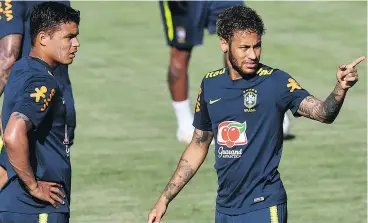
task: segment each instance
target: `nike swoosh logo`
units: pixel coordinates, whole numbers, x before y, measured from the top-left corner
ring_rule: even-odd
[[[213,104],[219,101],[220,100],[222,99],[220,98],[215,100],[211,100],[210,99],[209,104]]]

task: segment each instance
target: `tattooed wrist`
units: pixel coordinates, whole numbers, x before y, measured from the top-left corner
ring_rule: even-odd
[[[325,119],[327,123],[331,123],[336,119],[337,115],[338,115],[343,103],[345,94],[347,90],[348,89],[343,89],[340,84],[337,84],[334,89],[334,90],[327,98],[323,103],[323,108]]]
[[[170,203],[175,197],[174,192],[173,194],[173,189],[177,187],[178,186],[174,183],[169,183],[166,188],[164,192],[164,196],[166,199],[167,203]]]
[[[338,114],[341,107],[341,103],[338,103],[340,102],[336,100],[336,95],[333,91],[333,93],[331,93],[323,103],[323,107],[321,110],[323,117],[327,123],[331,123],[334,121]]]
[[[338,95],[341,95],[347,92],[349,88],[346,88],[346,89],[342,87],[340,83],[338,82],[335,87],[334,91],[333,92]]]

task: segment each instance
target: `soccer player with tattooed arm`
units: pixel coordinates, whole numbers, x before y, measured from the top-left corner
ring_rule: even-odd
[[[265,31],[262,19],[253,9],[245,6],[235,6],[225,10],[217,19],[216,30],[219,37],[221,50],[226,56],[228,67],[212,71],[205,75],[201,83],[196,105],[193,125],[195,129],[192,140],[180,158],[177,168],[169,182],[148,216],[148,223],[156,223],[160,222],[171,202],[196,173],[206,158],[211,140],[215,139],[215,167],[218,178],[218,185],[215,220],[216,223],[283,223],[287,222],[287,196],[278,169],[283,147],[283,118],[286,111],[290,110],[295,117],[301,116],[327,124],[333,123],[339,113],[349,89],[355,85],[358,80],[357,65],[363,61],[366,57],[359,57],[351,63],[338,66],[336,74],[337,82],[332,92],[324,101],[313,96],[306,90],[289,74],[282,70],[268,66],[260,62],[261,55],[262,37]]]
[[[192,125],[193,119],[193,115],[190,107],[189,88],[189,69],[192,53],[196,48],[203,44],[205,29],[211,35],[216,33],[216,19],[218,15],[222,13],[225,9],[230,7],[244,5],[245,1],[205,1],[159,1],[160,11],[167,44],[170,48],[170,54],[168,70],[167,69],[168,84],[172,100],[172,104],[175,114],[177,122],[176,138],[181,142],[190,143],[194,129]],[[285,139],[290,138],[290,119],[287,113],[285,114],[283,125]],[[224,56],[224,66],[226,66],[226,59]]]

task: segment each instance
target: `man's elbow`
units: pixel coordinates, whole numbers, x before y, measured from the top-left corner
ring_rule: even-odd
[[[5,130],[3,137],[4,143],[7,149],[8,150],[14,147],[14,146],[17,142],[18,140],[16,136],[17,135],[15,131],[9,131]]]

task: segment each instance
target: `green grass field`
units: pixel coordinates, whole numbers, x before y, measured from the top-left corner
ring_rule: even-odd
[[[185,145],[177,142],[175,137],[176,123],[166,82],[166,70],[168,63],[168,49],[165,45],[164,35],[157,2],[73,2],[72,6],[81,10],[80,40],[81,44],[76,60],[70,69],[76,103],[78,122],[75,145],[72,149],[73,177],[72,208],[71,223],[98,223],[105,222],[140,223],[145,222],[148,213],[156,201],[172,174]],[[288,194],[289,223],[366,223],[367,199],[366,195],[367,97],[367,67],[365,62],[359,65],[360,81],[349,92],[340,115],[333,125],[325,125],[302,118],[293,120],[292,132],[297,136],[294,140],[285,142],[280,171]],[[262,62],[280,68],[290,73],[307,89],[316,96],[324,99],[332,90],[336,81],[336,69],[339,63],[349,63],[367,52],[367,2],[249,2],[263,17],[267,30],[263,40]],[[165,223],[213,223],[217,184],[214,163],[213,148],[198,173],[171,204],[164,219]],[[205,73],[223,66],[217,38],[206,34],[204,45],[194,50],[190,68],[190,96],[193,105],[201,79]]]

